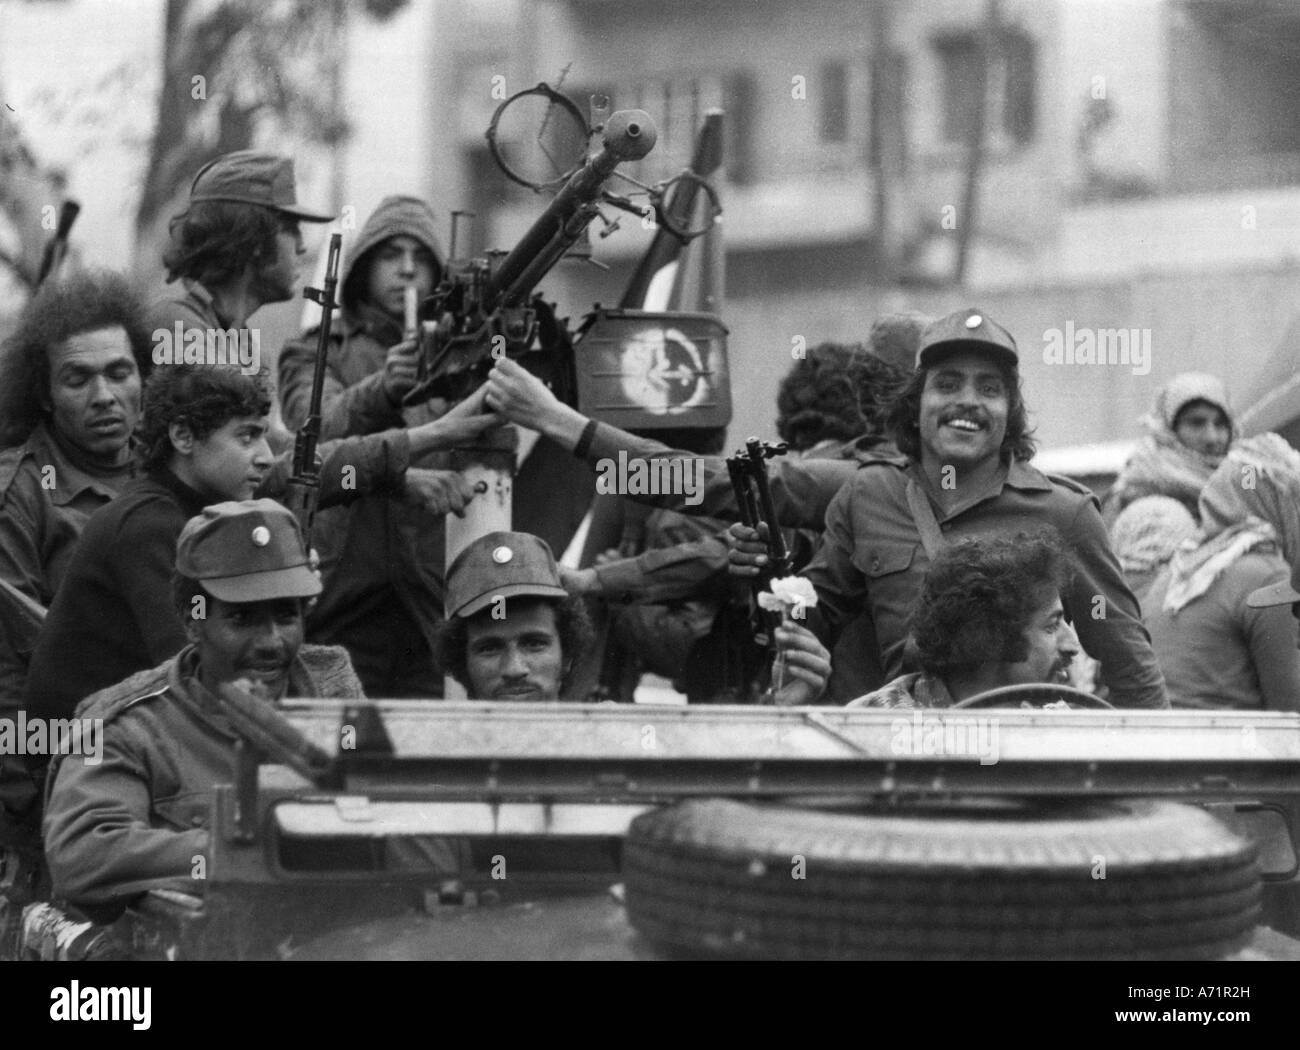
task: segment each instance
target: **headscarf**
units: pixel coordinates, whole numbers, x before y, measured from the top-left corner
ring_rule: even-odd
[[[1153,414],[1166,430],[1172,433],[1179,413],[1185,407],[1195,401],[1204,401],[1220,409],[1232,428],[1233,418],[1225,387],[1217,377],[1206,373],[1181,373],[1170,380],[1157,395]]]
[[[1148,573],[1163,566],[1183,542],[1199,535],[1196,520],[1184,504],[1171,497],[1155,495],[1144,497],[1133,502],[1119,515],[1111,529],[1111,545],[1125,573]]]
[[[1174,377],[1158,393],[1152,411],[1139,421],[1147,431],[1125,465],[1112,490],[1118,506],[1122,508],[1145,496],[1164,495],[1177,499],[1195,513],[1201,490],[1222,461],[1222,457],[1207,455],[1184,446],[1173,429],[1180,410],[1195,401],[1203,400],[1221,409],[1228,420],[1231,433],[1235,434],[1236,429],[1224,386],[1216,377],[1202,373],[1184,373]]]
[[[1174,613],[1205,592],[1242,555],[1266,543],[1276,543],[1284,560],[1293,565],[1300,556],[1300,454],[1277,434],[1269,433],[1242,440],[1230,450],[1201,493],[1202,540],[1199,544],[1188,541],[1172,557],[1170,582],[1163,605],[1166,610]]]

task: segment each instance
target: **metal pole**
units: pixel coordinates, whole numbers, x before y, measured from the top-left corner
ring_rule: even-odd
[[[512,495],[519,435],[515,426],[505,426],[483,437],[481,444],[474,447],[454,450],[450,454],[450,468],[464,474],[477,491],[462,519],[450,514],[446,517],[445,536],[445,564],[449,570],[456,556],[473,541],[494,531],[510,531],[512,527]],[[449,699],[466,699],[465,689],[448,675],[444,679],[444,698]]]

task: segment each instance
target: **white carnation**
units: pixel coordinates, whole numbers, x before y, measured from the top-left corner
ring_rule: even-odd
[[[804,609],[816,607],[819,598],[811,582],[800,576],[791,576],[772,580],[769,591],[760,592],[758,599],[760,607],[766,610],[779,611],[793,608],[796,618],[802,618],[801,614]]]

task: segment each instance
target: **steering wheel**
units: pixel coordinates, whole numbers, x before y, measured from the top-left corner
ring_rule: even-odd
[[[1098,709],[1115,709],[1108,702],[1087,692],[1065,685],[1050,683],[1028,683],[991,689],[968,698],[954,705],[949,709],[1003,707],[1019,707],[1026,703],[1035,707],[1042,707],[1049,703],[1064,701],[1075,707]]]

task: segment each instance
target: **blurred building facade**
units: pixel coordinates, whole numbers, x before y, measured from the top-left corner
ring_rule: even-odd
[[[676,0],[650,5],[623,0],[506,0],[488,4],[444,0],[430,16],[425,44],[411,43],[411,62],[422,65],[432,95],[420,123],[431,142],[424,189],[442,204],[478,213],[464,246],[508,248],[545,203],[503,180],[487,156],[483,135],[499,96],[545,80],[577,99],[602,91],[616,108],[644,107],[660,127],[660,145],[633,173],[648,182],[684,167],[701,113],[716,104],[728,113],[727,176],[722,185],[736,418],[733,435],[770,430],[773,394],[797,340],[860,339],[877,313],[909,305],[935,314],[976,302],[1009,326],[1021,344],[1027,393],[1045,446],[1129,438],[1158,387],[1175,372],[1200,368],[1224,375],[1239,402],[1275,380],[1263,370],[1285,336],[1298,303],[1300,208],[1300,71],[1290,59],[1300,38],[1300,11],[1282,0],[928,0],[922,3],[850,0]],[[616,234],[593,246],[610,272],[564,265],[544,287],[576,315],[596,300],[615,301],[649,234],[625,218]],[[1073,364],[1048,360],[1055,333],[1136,331],[1151,349],[1146,363]],[[987,76],[984,140],[963,286],[952,284],[971,181],[970,146],[981,42],[995,41]],[[361,165],[378,152],[358,139],[351,152]]]
[[[460,249],[509,248],[546,201],[506,181],[488,157],[484,132],[501,96],[546,80],[577,99],[602,91],[617,108],[644,107],[659,126],[660,145],[632,174],[651,182],[685,167],[701,114],[717,104],[728,116],[727,174],[721,182],[736,416],[732,437],[771,432],[773,395],[799,341],[860,340],[877,314],[905,306],[938,313],[977,303],[1008,326],[1020,341],[1027,394],[1045,446],[1129,438],[1158,387],[1175,372],[1198,368],[1222,374],[1240,404],[1288,379],[1300,289],[1300,65],[1300,10],[1289,0],[764,0],[415,0],[386,22],[349,18],[346,50],[337,56],[352,136],[332,157],[303,156],[304,199],[330,197],[347,234],[388,192],[418,192],[446,218],[453,208],[473,211]],[[0,68],[8,101],[43,73],[56,78],[146,53],[141,37],[158,37],[159,9],[140,0],[72,1],[0,8]],[[70,166],[70,191],[89,203],[77,235],[87,260],[124,266],[134,168],[115,156]],[[616,302],[649,233],[628,217],[613,236],[594,239],[594,256],[611,269],[564,263],[542,286],[576,317],[597,300]],[[1050,363],[1053,332],[1149,332],[1150,365]],[[35,58],[38,39],[75,38],[81,9],[95,11],[93,53],[66,47]],[[988,53],[981,159],[972,176],[970,145],[983,44]],[[110,26],[103,6],[136,13]],[[965,241],[964,282],[952,282]],[[38,127],[24,132],[43,148]]]

